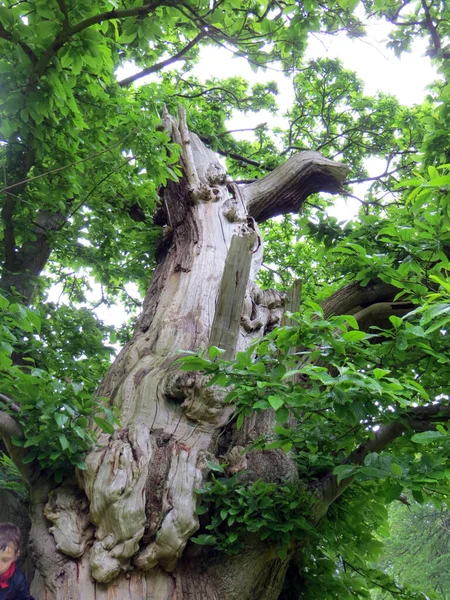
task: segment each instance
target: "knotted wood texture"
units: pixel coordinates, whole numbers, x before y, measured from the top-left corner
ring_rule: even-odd
[[[155,600],[184,599],[270,600],[277,597],[288,563],[277,558],[273,549],[255,546],[239,558],[208,554],[196,548],[185,551],[186,543],[198,528],[196,490],[207,475],[206,458],[215,458],[217,436],[230,415],[223,403],[224,391],[207,386],[204,376],[180,371],[174,363],[182,351],[206,350],[211,344],[224,347],[228,357],[280,323],[286,296],[270,290],[262,291],[253,283],[262,261],[262,243],[256,222],[290,211],[297,211],[310,193],[339,190],[348,169],[313,152],[301,153],[255,184],[240,187],[230,181],[215,154],[188,130],[183,110],[178,120],[164,113],[163,125],[182,149],[183,180],[169,183],[162,193],[158,222],[164,225],[164,236],[158,253],[160,262],[153,275],[133,337],[122,350],[98,390],[120,411],[121,427],[112,436],[100,435],[101,445],[88,455],[87,470],[79,473],[79,482],[69,482],[36,500],[37,516],[32,534],[40,571],[33,584],[34,595],[41,600],[73,600],[127,598]],[[46,529],[44,513],[52,522],[51,533]]]

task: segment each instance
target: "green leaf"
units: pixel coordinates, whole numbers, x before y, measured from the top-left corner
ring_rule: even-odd
[[[275,421],[278,423],[285,423],[289,418],[289,410],[286,408],[281,408],[276,411],[275,417]]]
[[[216,544],[216,540],[215,536],[206,534],[201,534],[201,535],[194,537],[191,538],[191,541],[196,544],[201,545],[211,545],[211,546]]]
[[[428,394],[421,384],[419,382],[415,380],[411,380],[409,383],[410,386],[418,390],[420,394],[424,400],[430,400],[430,398]]]
[[[213,471],[223,473],[225,472],[223,466],[218,463],[211,461],[207,460],[206,463],[208,468]]]
[[[66,424],[69,419],[68,415],[60,412],[56,412],[54,416],[55,420],[58,425],[58,426],[62,428]]]
[[[444,315],[449,315],[450,320],[450,304],[442,303],[432,306],[424,311],[422,318],[420,322],[422,326],[426,325],[439,316]]]
[[[397,329],[403,325],[403,319],[400,318],[394,315],[390,315],[392,316],[389,316],[389,320],[396,329]]]
[[[126,45],[132,42],[136,39],[137,34],[137,30],[135,31],[130,31],[126,33],[121,34],[118,40],[118,43]]]
[[[411,440],[419,444],[428,444],[432,443],[436,441],[442,441],[446,437],[441,433],[437,431],[424,431],[426,432],[417,433],[412,436]]]
[[[378,380],[390,373],[390,370],[377,368],[373,368],[373,373],[376,379]]]
[[[69,446],[69,444],[67,438],[64,434],[58,434],[58,438],[60,442],[62,450],[67,450]]]
[[[355,342],[360,341],[365,338],[366,338],[366,333],[362,331],[356,330],[352,330],[354,331],[349,331],[344,333],[342,336],[343,340],[347,342]]]
[[[428,172],[430,179],[437,178],[439,177],[439,171],[433,166],[429,166],[428,168]]]
[[[196,357],[183,357],[177,361],[179,364],[179,368],[184,371],[192,371],[205,370],[205,368],[211,364],[209,361]]]
[[[196,514],[200,516],[201,515],[207,513],[208,511],[209,510],[207,505],[203,504],[199,506],[198,506],[196,510]]]
[[[218,348],[214,346],[211,346],[208,353],[210,358],[213,359],[218,357],[222,355],[225,351],[225,350]]]
[[[103,418],[94,415],[93,419],[96,425],[98,425],[102,431],[111,435],[114,433],[114,427],[110,422]]]
[[[269,396],[267,399],[271,407],[276,411],[281,408],[284,404],[284,400],[278,396]]]
[[[393,501],[398,499],[403,490],[403,486],[401,484],[395,483],[394,485],[390,484],[385,494],[385,498],[387,503],[389,503]]]
[[[36,459],[37,455],[35,451],[34,451],[32,452],[31,452],[26,455],[21,459],[24,464],[30,464]]]
[[[292,369],[294,370],[289,370],[283,375],[282,380],[289,379],[298,374],[302,373],[302,370],[300,369]]]
[[[259,400],[253,404],[253,408],[256,409],[260,409],[265,410],[270,408],[270,404],[265,400]]]
[[[348,325],[349,326],[356,330],[359,329],[359,325],[355,317],[351,315],[345,315],[345,320]]]
[[[244,420],[244,413],[242,412],[240,412],[237,417],[236,426],[238,430],[240,430],[243,424]]]
[[[395,463],[392,463],[391,467],[392,473],[393,475],[400,476],[403,474],[403,471],[401,466]]]
[[[350,465],[342,465],[336,466],[333,470],[333,474],[337,476],[337,483],[339,484],[342,480],[354,475],[359,471],[359,467],[354,465],[348,464]]]

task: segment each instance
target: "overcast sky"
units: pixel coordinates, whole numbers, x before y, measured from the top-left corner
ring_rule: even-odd
[[[381,22],[367,25],[367,38],[350,40],[342,33],[335,35],[310,35],[306,59],[322,57],[339,58],[347,69],[354,70],[364,82],[366,94],[373,95],[377,90],[394,95],[404,104],[410,105],[421,102],[424,98],[426,86],[436,78],[436,72],[428,58],[424,56],[426,43],[420,41],[416,43],[412,53],[405,54],[399,59],[384,45],[390,28]],[[293,93],[289,80],[273,69],[253,71],[243,58],[234,58],[232,54],[223,48],[203,48],[200,62],[195,70],[197,76],[203,80],[213,76],[223,78],[240,75],[253,83],[264,81],[276,80],[280,89],[280,94],[278,100],[281,110],[287,110],[292,103]],[[261,116],[246,115],[245,120],[254,119],[256,125],[261,121]]]

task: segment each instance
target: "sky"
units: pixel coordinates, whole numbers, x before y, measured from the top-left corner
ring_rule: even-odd
[[[335,36],[311,34],[305,59],[322,57],[339,58],[347,69],[354,70],[363,81],[365,94],[372,95],[379,91],[391,94],[397,97],[401,103],[408,105],[421,103],[426,93],[426,88],[436,77],[436,73],[429,59],[425,55],[425,43],[417,42],[411,53],[398,58],[384,46],[390,29],[387,25],[379,22],[375,22],[367,24],[367,38],[350,40],[343,33]],[[289,80],[280,73],[272,69],[253,71],[243,58],[235,58],[223,48],[207,47],[201,52],[200,60],[195,69],[196,76],[203,80],[219,76],[224,78],[239,75],[252,83],[276,80],[279,88],[278,104],[280,109],[280,116],[275,116],[265,111],[243,115],[236,112],[227,124],[229,130],[254,127],[260,123],[267,122],[269,126],[280,124],[281,115],[292,105],[294,94]],[[330,215],[343,219],[351,218],[360,206],[355,199],[336,198],[334,206],[328,211]],[[98,317],[108,324],[117,325],[120,312],[120,320],[126,320],[126,316],[119,307],[108,307],[101,305],[95,311]],[[380,159],[369,159],[366,164],[370,176],[376,176],[384,171],[384,163]],[[119,80],[139,70],[131,65],[117,73]],[[366,189],[363,185],[353,187],[356,196],[363,197]],[[93,282],[93,296],[98,299],[100,294]],[[136,290],[131,285],[127,290],[131,295],[137,296]],[[156,76],[139,80],[140,85]],[[236,135],[248,136],[253,134],[247,132]]]
[[[349,39],[343,32],[334,36],[322,34],[310,35],[305,61],[314,58],[339,58],[347,69],[355,71],[364,84],[364,94],[373,95],[378,91],[396,96],[402,104],[411,105],[422,102],[426,94],[426,87],[438,76],[429,58],[425,56],[426,44],[425,40],[416,42],[412,52],[403,54],[400,58],[396,57],[393,51],[386,48],[386,42],[391,26],[379,21],[371,21],[366,26],[367,36],[363,39]],[[228,130],[251,129],[262,123],[266,123],[270,126],[282,125],[282,114],[292,106],[294,95],[290,80],[274,69],[259,70],[255,73],[244,59],[234,57],[231,51],[221,48],[208,47],[202,50],[200,61],[195,70],[197,77],[204,80],[219,75],[224,78],[239,75],[253,83],[276,80],[279,88],[277,102],[280,110],[278,116],[265,111],[244,114],[236,112],[227,124]],[[357,211],[361,204],[355,199],[338,197],[327,213],[340,219],[350,219]],[[371,158],[364,161],[370,177],[374,177],[384,172],[386,164],[381,159]],[[368,184],[353,185],[353,194],[362,199],[368,189]],[[253,139],[251,131],[233,134],[239,139]]]
[[[421,41],[416,42],[413,52],[404,54],[398,59],[391,50],[385,48],[385,43],[390,29],[386,24],[373,22],[367,26],[367,38],[350,40],[343,32],[334,36],[322,34],[310,36],[305,60],[322,57],[339,58],[347,69],[354,70],[363,81],[366,95],[372,95],[379,91],[391,94],[397,97],[402,104],[411,105],[422,101],[426,93],[426,88],[436,77],[436,72],[428,57],[424,56],[426,43]],[[291,105],[294,97],[291,85],[288,79],[273,69],[253,71],[243,58],[235,58],[223,48],[208,47],[202,50],[200,61],[195,70],[196,75],[203,79],[219,75],[224,78],[239,75],[247,79],[252,83],[276,80],[280,90],[278,101],[281,112],[286,111]],[[236,115],[233,124],[243,118],[248,126],[249,120],[257,124],[272,116],[268,113],[263,116],[250,114],[244,117]]]

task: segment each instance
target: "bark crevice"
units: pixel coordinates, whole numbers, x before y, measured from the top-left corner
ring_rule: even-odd
[[[206,377],[179,371],[175,361],[183,351],[207,350],[211,344],[226,348],[229,358],[281,322],[286,296],[270,289],[263,291],[253,284],[262,261],[262,242],[256,223],[273,215],[297,210],[309,194],[322,190],[338,192],[348,168],[313,153],[299,155],[259,182],[243,187],[230,183],[215,154],[187,129],[185,115],[181,110],[179,122],[165,113],[162,121],[174,141],[181,145],[181,163],[185,177],[163,189],[159,219],[167,225],[156,268],[132,340],[122,349],[98,391],[121,412],[121,427],[111,436],[100,434],[99,445],[87,456],[87,471],[80,471],[78,478],[90,506],[86,525],[87,506],[76,502],[65,489],[55,490],[45,508],[41,502],[42,520],[52,520],[53,548],[46,539],[47,553],[81,558],[64,560],[64,579],[37,577],[35,586],[44,600],[128,597],[159,600],[198,598],[237,600],[272,600],[279,595],[289,560],[279,560],[273,547],[257,541],[248,544],[240,557],[212,556],[187,543],[199,526],[196,512],[198,497],[195,491],[208,474],[206,459],[218,445],[218,434],[229,419],[230,409],[223,405],[224,391],[208,386]],[[241,450],[257,435],[272,430],[275,416],[267,410],[263,419],[256,415],[248,420],[240,432],[231,433],[223,447],[237,470],[246,463],[255,478],[271,481],[296,480],[298,476],[293,459],[281,451],[253,452],[243,456]],[[231,250],[236,242],[245,248],[235,253]],[[48,565],[42,565],[42,573],[48,572]]]

